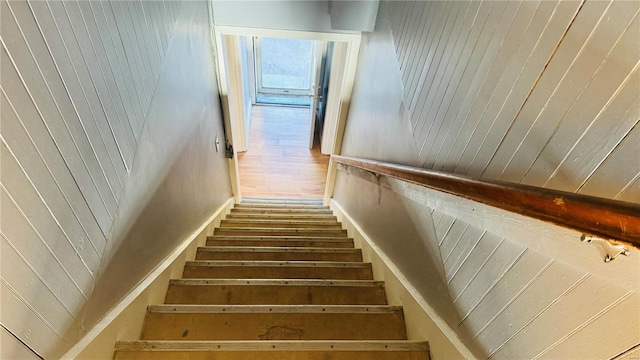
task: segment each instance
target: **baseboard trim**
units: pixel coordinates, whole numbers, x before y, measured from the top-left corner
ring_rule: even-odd
[[[403,306],[409,340],[428,340],[431,355],[431,359],[476,359],[463,343],[455,332],[437,313],[384,252],[375,243],[337,201],[331,198],[330,207],[338,219],[347,230],[349,237],[353,238],[356,247],[362,249],[364,260],[372,263],[375,280],[384,281],[389,305],[396,305]]]
[[[60,358],[65,359],[112,359],[114,355],[114,348],[116,341],[125,340],[139,340],[147,305],[163,303],[170,278],[181,277],[183,267],[186,261],[194,258],[198,246],[204,246],[207,236],[212,234],[213,230],[228,213],[235,203],[235,198],[230,198],[217,209],[193,232],[182,241],[155,269],[118,303],[77,343]]]

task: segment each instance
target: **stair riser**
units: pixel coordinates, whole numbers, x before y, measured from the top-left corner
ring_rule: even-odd
[[[280,286],[272,285],[179,285],[172,284],[167,291],[166,304],[202,304],[225,305],[386,305],[384,288],[380,286],[296,286],[286,285]]]
[[[274,222],[260,222],[245,221],[241,222],[224,222],[220,224],[220,228],[266,228],[290,228],[313,229],[338,230],[343,229],[339,223],[326,223],[326,222],[314,224],[312,223],[306,223],[302,224],[298,223]]]
[[[332,279],[355,280],[373,280],[371,267],[360,268],[322,267],[282,267],[276,266],[272,267],[264,266],[191,266],[187,265],[184,270],[183,277],[188,278],[234,279]]]
[[[333,215],[332,211],[328,209],[298,209],[276,208],[271,209],[259,208],[235,208],[231,209],[230,213],[234,215],[247,214],[275,214],[298,215]]]
[[[329,230],[297,229],[257,229],[248,229],[220,228],[216,228],[214,234],[224,236],[297,236],[320,237],[347,237],[347,234],[346,230]]]
[[[312,209],[329,210],[328,206],[313,204],[259,204],[240,204],[235,206],[234,208],[239,210],[242,209],[288,209],[305,210]]]
[[[409,351],[307,351],[302,352],[290,351],[177,351],[173,352],[165,351],[116,351],[115,360],[174,360],[178,359],[189,360],[245,360],[249,359],[272,360],[325,360],[329,359],[336,360],[428,360],[427,352]]]
[[[142,340],[407,340],[402,314],[398,312],[378,313],[217,313],[192,313],[148,312],[145,321]]]
[[[241,220],[245,221],[258,220],[267,220],[286,221],[291,220],[314,221],[337,221],[337,217],[330,215],[325,215],[321,214],[317,215],[302,215],[274,214],[250,214],[246,213],[240,214],[236,214],[232,213],[232,214],[227,215],[227,219],[234,220]]]
[[[346,253],[341,253],[301,252],[261,252],[257,251],[245,252],[197,251],[196,260],[245,260],[256,261],[260,260],[273,261],[330,261],[353,262],[362,262],[362,256],[360,252]]]
[[[206,246],[228,246],[259,247],[309,247],[332,248],[354,248],[353,241],[335,242],[326,241],[286,240],[241,240],[243,241],[235,240],[207,240]]]

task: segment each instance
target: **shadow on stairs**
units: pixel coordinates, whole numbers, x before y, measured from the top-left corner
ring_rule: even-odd
[[[273,360],[277,359],[318,360],[324,359],[377,360],[394,359],[429,360],[428,342],[407,340],[402,308],[387,305],[383,283],[373,280],[371,264],[363,263],[361,250],[353,248],[353,243],[329,209],[316,199],[284,199],[252,198],[235,207],[207,241],[207,246],[199,248],[195,260],[186,263],[182,279],[171,280],[164,305],[149,305],[140,341],[117,342],[115,359],[256,359]]]

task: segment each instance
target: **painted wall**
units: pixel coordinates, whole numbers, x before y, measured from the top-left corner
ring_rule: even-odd
[[[633,154],[640,153],[640,94],[638,69],[640,48],[639,4],[625,1],[601,2],[381,2],[375,33],[364,35],[342,151],[346,154],[630,201],[640,202],[640,165]],[[349,169],[339,172],[334,197],[392,259],[478,358],[610,358],[634,346],[640,338],[640,251],[605,265],[596,248],[580,242],[578,233],[402,183]]]
[[[141,1],[119,2],[49,2],[1,1],[1,126],[2,154],[1,175],[2,299],[1,324],[43,357],[55,358],[69,348],[114,304],[155,267],[157,263],[231,195],[225,155],[214,150],[215,135],[222,137],[222,124],[209,31],[207,2]]]

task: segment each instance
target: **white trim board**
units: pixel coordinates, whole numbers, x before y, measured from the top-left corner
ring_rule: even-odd
[[[112,359],[114,354],[114,347],[117,340],[139,340],[148,304],[160,304],[164,302],[170,279],[181,277],[185,262],[194,258],[198,246],[203,246],[206,242],[206,237],[211,234],[234,205],[234,198],[230,198],[217,209],[193,232],[188,236],[145,278],[135,287],[118,303],[77,343],[60,358],[65,359]]]
[[[445,359],[476,359],[462,342],[458,336],[427,302],[419,292],[408,280],[400,270],[392,261],[374,242],[345,210],[338,202],[332,199],[330,206],[335,215],[347,230],[349,237],[353,237],[356,248],[362,249],[364,261],[372,263],[375,281],[384,281],[386,294],[389,305],[396,305],[403,306],[405,322],[407,329],[408,340],[425,340],[429,342],[430,355],[432,360]]]

